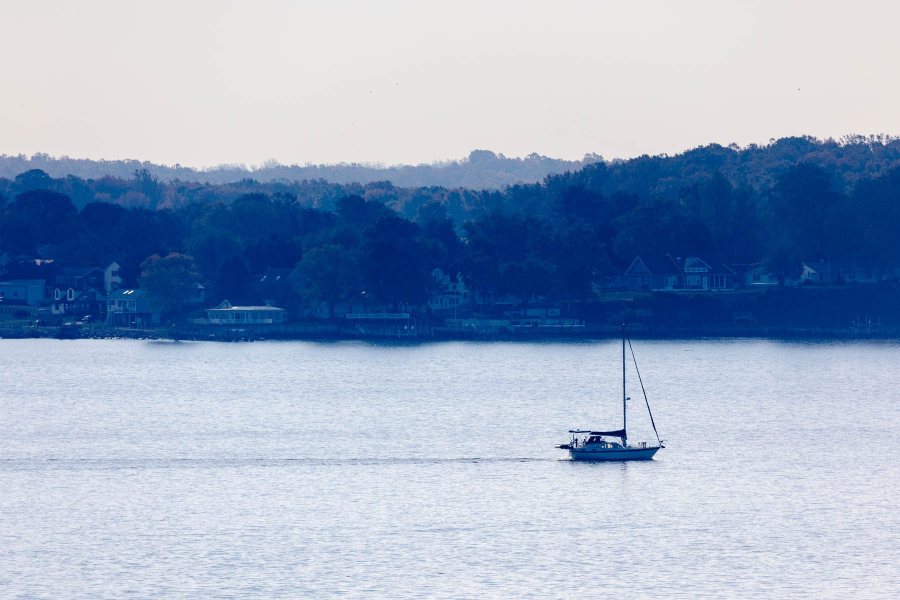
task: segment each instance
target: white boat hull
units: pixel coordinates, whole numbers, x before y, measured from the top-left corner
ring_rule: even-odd
[[[638,448],[627,447],[625,448],[598,448],[582,447],[580,448],[569,448],[570,457],[574,460],[587,461],[616,461],[639,460],[651,460],[660,447]]]

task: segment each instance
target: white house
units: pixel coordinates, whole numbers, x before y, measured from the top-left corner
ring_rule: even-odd
[[[810,261],[803,263],[799,281],[801,283],[808,281],[814,283],[831,283],[836,277],[836,273],[833,272],[830,262],[826,261]]]
[[[210,324],[225,325],[268,325],[281,324],[284,319],[285,309],[269,306],[233,306],[228,300],[224,300],[221,304],[214,308],[207,309],[207,314]]]
[[[104,270],[104,288],[106,295],[116,290],[121,287],[122,281],[120,274],[120,265],[114,261],[107,266]]]
[[[673,257],[674,261],[683,274],[682,285],[685,290],[696,290],[711,291],[733,289],[736,275],[735,271],[721,261],[711,256],[686,256],[685,258]]]
[[[463,281],[461,274],[457,274],[455,278],[451,278],[449,274],[445,274],[439,267],[432,270],[433,286],[433,294],[429,301],[429,305],[433,311],[460,309],[468,309],[471,304],[470,292]]]

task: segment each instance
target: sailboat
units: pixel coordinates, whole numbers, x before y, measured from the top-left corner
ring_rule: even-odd
[[[610,461],[649,460],[661,449],[665,447],[659,437],[637,365],[626,328],[623,323],[622,330],[622,386],[623,420],[622,429],[606,431],[582,430],[569,430],[571,441],[567,444],[559,444],[556,448],[568,450],[573,460],[590,461]],[[626,341],[631,354],[657,441],[656,445],[640,442],[635,445],[628,445],[626,428],[627,420],[626,410],[629,399],[626,394]]]

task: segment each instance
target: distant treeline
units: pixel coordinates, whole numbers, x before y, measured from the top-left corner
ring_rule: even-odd
[[[518,183],[531,183],[540,181],[549,174],[576,170],[604,159],[598,155],[588,154],[579,162],[551,158],[533,153],[523,158],[511,158],[488,151],[475,150],[465,159],[428,164],[389,166],[374,164],[286,165],[270,160],[257,167],[242,165],[226,165],[205,169],[160,165],[145,161],[131,160],[95,160],[64,157],[52,157],[46,154],[8,156],[0,154],[0,177],[13,178],[18,174],[36,168],[55,178],[63,178],[70,175],[83,179],[98,179],[109,177],[128,179],[136,171],[145,171],[162,182],[172,181],[217,184],[233,183],[248,179],[260,182],[287,182],[323,179],[332,183],[343,184],[389,181],[399,187],[441,186],[454,188],[495,189]]]
[[[245,292],[251,275],[272,267],[300,267],[307,280],[307,301],[332,303],[352,298],[394,305],[421,302],[428,294],[429,272],[435,267],[464,276],[470,286],[483,292],[575,302],[590,300],[605,275],[620,273],[637,254],[714,254],[731,263],[764,262],[782,278],[799,273],[801,261],[824,259],[854,261],[887,275],[900,267],[900,141],[887,138],[854,138],[839,142],[790,137],[764,147],[734,148],[707,146],[672,157],[643,157],[624,162],[592,164],[579,170],[551,176],[536,184],[520,184],[500,190],[397,187],[387,182],[343,185],[318,180],[281,183],[251,181],[213,185],[162,181],[143,169],[126,179],[53,178],[34,169],[0,182],[0,253],[33,258],[38,247],[52,243],[59,265],[86,266],[118,261],[128,282],[137,283],[147,257],[174,253],[191,257],[191,261],[177,260],[179,269],[195,268],[213,297],[236,297]],[[22,277],[33,262],[13,260],[13,272]]]

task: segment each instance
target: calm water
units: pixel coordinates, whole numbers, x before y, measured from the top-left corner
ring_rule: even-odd
[[[739,341],[634,342],[658,427],[668,446],[651,463],[571,463],[552,445],[566,441],[569,427],[617,427],[620,359],[617,343],[454,343],[398,346],[357,343],[263,343],[241,344],[23,340],[0,342],[0,598],[63,598],[538,597],[698,598],[719,597],[897,598],[900,593],[900,344]],[[629,418],[632,441],[654,439],[635,384]]]

